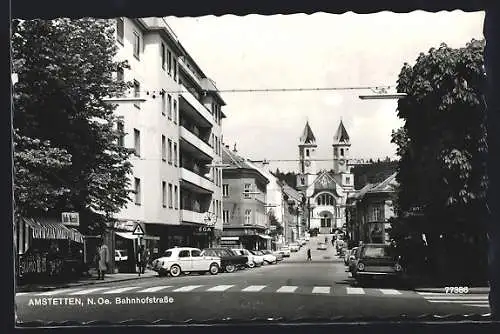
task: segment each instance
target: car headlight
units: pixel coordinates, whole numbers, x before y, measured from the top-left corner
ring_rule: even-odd
[[[363,271],[365,267],[363,263],[358,263],[357,267],[359,271]]]
[[[402,271],[402,266],[400,264],[396,264],[395,267],[395,271],[399,272]]]

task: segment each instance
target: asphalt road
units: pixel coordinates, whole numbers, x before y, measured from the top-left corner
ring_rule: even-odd
[[[416,317],[426,314],[439,315],[488,314],[487,295],[447,295],[443,293],[422,294],[386,283],[377,283],[367,287],[359,287],[346,273],[342,259],[336,258],[331,243],[326,251],[316,250],[317,240],[311,240],[309,244],[279,264],[244,270],[230,274],[224,273],[215,276],[194,274],[175,278],[169,277],[155,277],[132,281],[41,292],[16,294],[17,320],[21,323],[34,321],[51,322],[77,321],[78,323],[96,321],[122,322],[127,320],[138,319],[151,322],[161,320],[177,322],[186,321],[202,322],[209,320],[223,320],[280,319],[286,321],[305,319],[309,320],[344,319],[403,317]],[[309,246],[312,250],[312,262],[306,262],[306,250]]]

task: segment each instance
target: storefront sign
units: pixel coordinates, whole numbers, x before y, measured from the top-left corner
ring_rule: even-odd
[[[203,226],[197,228],[197,232],[211,232],[213,231],[213,227]]]
[[[220,245],[223,246],[233,246],[241,244],[239,240],[221,240]]]
[[[134,231],[136,224],[135,222],[131,221],[127,221],[123,222],[115,222],[114,225],[114,229],[123,231],[132,232]]]
[[[62,270],[63,260],[59,259],[47,260],[46,254],[34,254],[32,255],[27,255],[19,257],[19,276],[22,277],[26,275],[33,274],[47,274],[50,276],[58,276]]]
[[[61,217],[63,225],[64,224],[70,226],[79,226],[79,213],[77,212],[62,212]]]

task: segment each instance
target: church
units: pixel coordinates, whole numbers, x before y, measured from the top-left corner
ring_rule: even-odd
[[[332,147],[332,170],[318,170],[317,166],[318,158],[316,155],[317,146],[315,137],[309,124],[307,121],[298,145],[299,151],[299,172],[297,176],[297,188],[305,197],[307,210],[309,217],[306,216],[309,228],[312,229],[318,228],[320,234],[330,234],[336,229],[342,229],[346,223],[346,209],[347,198],[354,194],[354,176],[351,172],[349,164],[349,150],[351,145],[349,136],[342,121],[341,121],[333,138]]]

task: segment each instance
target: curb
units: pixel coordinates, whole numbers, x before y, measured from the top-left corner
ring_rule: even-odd
[[[104,284],[108,283],[121,282],[142,279],[152,277],[156,277],[153,275],[151,276],[141,276],[125,278],[117,279],[106,281],[107,280],[99,281],[94,281],[78,283],[61,285],[56,287],[46,287],[38,289],[29,290],[25,290],[21,289],[15,292],[17,293],[34,292],[41,292],[54,290],[58,289],[62,289],[76,287],[92,285]]]

